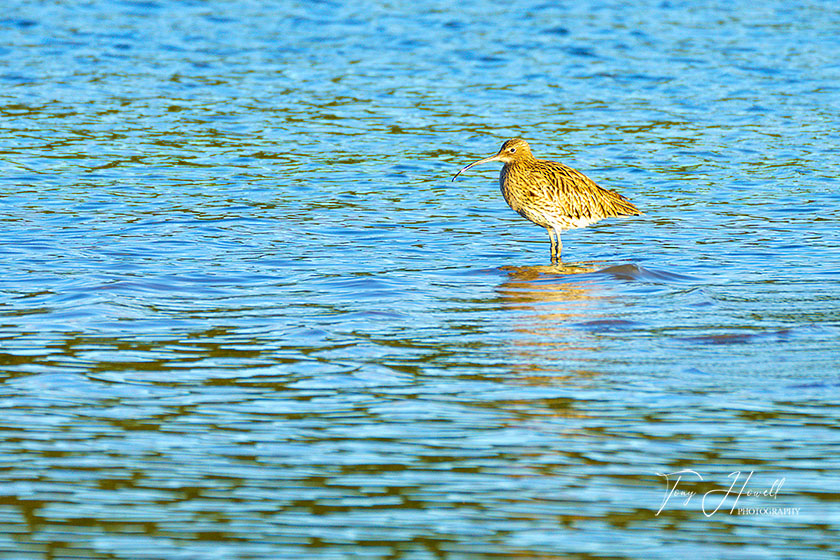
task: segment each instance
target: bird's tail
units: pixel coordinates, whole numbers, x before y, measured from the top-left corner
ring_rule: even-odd
[[[622,195],[616,192],[605,189],[603,190],[608,194],[602,201],[605,210],[613,217],[624,216],[641,215],[642,213],[635,205]]]

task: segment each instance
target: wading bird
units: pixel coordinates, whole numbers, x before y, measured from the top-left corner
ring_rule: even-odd
[[[608,217],[640,215],[640,211],[627,199],[618,193],[603,188],[581,173],[561,163],[538,159],[533,156],[529,144],[521,138],[513,138],[505,142],[497,154],[475,162],[463,168],[453,177],[453,181],[463,172],[479,164],[496,161],[505,163],[500,173],[500,187],[505,200],[511,208],[525,218],[547,230],[551,243],[552,261],[560,261],[562,246],[560,235],[565,230],[584,227]]]

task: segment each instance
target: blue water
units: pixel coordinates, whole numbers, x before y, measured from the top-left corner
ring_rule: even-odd
[[[502,558],[835,558],[840,551],[840,189],[840,11],[832,2],[586,2],[366,3],[162,0],[145,2],[24,2],[4,7],[0,28],[0,556],[12,558],[342,558],[433,559]],[[496,165],[481,166],[450,182],[458,168],[489,155],[512,135],[528,139],[536,156],[565,162],[631,199],[645,214],[565,233],[562,265],[552,266],[546,233],[510,211],[498,190]]]

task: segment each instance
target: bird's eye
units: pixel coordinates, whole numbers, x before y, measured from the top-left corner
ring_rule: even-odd
[[[509,151],[509,153],[514,153],[516,152],[516,148],[511,148],[507,151]]]

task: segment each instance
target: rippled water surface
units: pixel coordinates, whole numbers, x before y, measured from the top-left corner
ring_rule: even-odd
[[[8,558],[359,558],[408,559],[521,558],[834,558],[840,551],[840,192],[840,11],[834,2],[443,2],[87,1],[14,2],[0,17],[0,553]],[[493,153],[512,135],[528,138],[536,155],[561,160],[632,199],[645,213],[564,234],[564,264],[551,266],[546,233],[510,211],[497,189],[497,165],[480,166],[450,183],[461,166]]]

